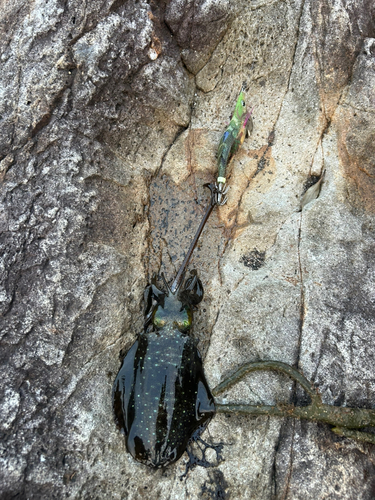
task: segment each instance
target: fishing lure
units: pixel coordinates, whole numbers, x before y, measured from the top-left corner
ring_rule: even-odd
[[[219,205],[225,204],[227,200],[226,194],[227,190],[225,186],[226,182],[226,169],[228,164],[233,156],[244,142],[246,135],[250,135],[253,128],[252,114],[253,108],[247,113],[246,108],[245,97],[244,92],[247,84],[244,82],[236,103],[235,109],[229,124],[223,134],[219,144],[217,156],[218,173],[217,182],[217,201]]]

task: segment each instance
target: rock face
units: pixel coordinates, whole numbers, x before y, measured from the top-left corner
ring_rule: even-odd
[[[0,180],[1,184],[0,240],[1,385],[0,390],[1,463],[0,498],[137,499],[141,498],[372,499],[375,495],[374,446],[335,436],[326,425],[265,417],[215,416],[205,437],[224,442],[223,461],[211,469],[197,467],[180,483],[186,458],[168,469],[155,471],[135,462],[124,448],[124,441],[113,423],[110,391],[120,364],[119,351],[128,349],[142,328],[142,291],[153,273],[162,268],[171,280],[177,270],[209,198],[202,185],[214,179],[216,147],[244,80],[248,81],[247,103],[254,105],[254,132],[231,163],[229,202],[214,212],[190,267],[198,270],[207,293],[195,317],[195,330],[211,388],[245,360],[277,359],[298,367],[318,387],[325,403],[372,408],[375,404],[375,284],[375,10],[373,0],[289,0],[285,1],[173,0],[166,2],[22,2],[3,2],[0,17]],[[277,401],[305,402],[305,394],[280,375],[258,373],[237,384],[222,400],[270,404]],[[326,171],[319,196],[300,209],[300,198],[310,181]]]

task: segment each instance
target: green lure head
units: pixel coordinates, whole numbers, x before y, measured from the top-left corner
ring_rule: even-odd
[[[246,109],[245,96],[243,91],[242,89],[237,100],[236,106],[233,115],[232,119],[235,119],[240,121],[241,123],[244,118],[246,114]]]

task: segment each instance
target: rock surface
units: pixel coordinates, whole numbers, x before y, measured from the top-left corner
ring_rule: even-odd
[[[195,317],[195,329],[211,388],[236,367],[247,360],[276,359],[295,365],[317,386],[326,404],[375,407],[375,346],[373,336],[375,317],[375,9],[372,0],[237,0],[172,0],[168,2],[44,2],[3,2],[0,20],[0,189],[0,305],[1,343],[0,358],[1,498],[138,499],[142,498],[351,499],[371,500],[375,495],[375,446],[335,436],[326,425],[277,418],[218,415],[209,425],[206,438],[224,442],[224,461],[210,469],[197,467],[181,482],[187,457],[166,470],[151,470],[132,460],[113,422],[110,391],[119,366],[119,352],[130,347],[142,327],[142,293],[151,275],[161,267],[171,279],[178,268],[209,198],[202,185],[214,179],[216,146],[244,80],[248,83],[247,100],[254,108],[254,132],[231,163],[229,203],[214,212],[192,261],[204,284],[206,295]],[[305,394],[280,375],[258,373],[237,384],[222,400],[244,402],[305,401]],[[326,170],[319,197],[300,209],[300,198],[307,186]]]

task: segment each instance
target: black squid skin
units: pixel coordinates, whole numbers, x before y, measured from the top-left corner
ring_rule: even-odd
[[[127,450],[137,461],[156,468],[170,465],[180,458],[194,434],[203,432],[208,423],[215,413],[214,400],[204,374],[202,360],[194,339],[188,334],[192,324],[192,308],[203,299],[203,286],[195,274],[187,280],[183,290],[178,290],[173,294],[167,284],[167,293],[156,288],[156,281],[145,289],[145,331],[141,333],[126,355],[113,385],[113,407],[116,423],[125,436]]]

